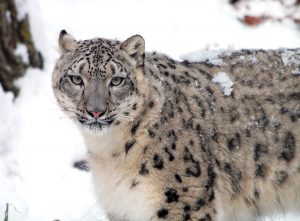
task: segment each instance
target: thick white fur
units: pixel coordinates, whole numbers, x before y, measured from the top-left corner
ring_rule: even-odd
[[[125,126],[118,126],[118,128],[112,127],[97,134],[84,129],[83,133],[89,152],[89,161],[95,180],[95,189],[100,203],[109,214],[112,213],[117,217],[117,220],[123,220],[123,217],[127,217],[131,221],[152,220],[153,211],[158,198],[154,191],[154,190],[149,189],[149,185],[144,185],[145,181],[139,185],[139,188],[129,191],[132,181],[135,177],[133,170],[136,169],[125,163],[126,156],[122,155],[116,159],[112,159],[112,155],[117,153],[121,149],[123,150],[122,145],[124,145],[124,138],[126,129]],[[145,200],[145,198],[149,199],[151,200]]]

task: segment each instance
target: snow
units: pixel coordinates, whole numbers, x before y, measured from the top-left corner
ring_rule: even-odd
[[[7,202],[10,206],[9,215],[10,221],[34,221],[59,219],[63,221],[106,221],[105,213],[97,205],[93,190],[91,174],[73,168],[74,160],[85,159],[85,148],[80,134],[75,126],[65,117],[56,104],[51,88],[51,74],[55,61],[58,57],[57,43],[58,35],[61,29],[65,29],[78,39],[92,38],[97,36],[123,40],[134,34],[140,34],[146,39],[146,50],[164,52],[176,59],[182,54],[181,59],[193,59],[200,61],[214,62],[220,65],[222,61],[217,57],[222,53],[221,49],[230,46],[236,49],[245,48],[262,48],[299,47],[299,32],[296,25],[289,20],[285,19],[280,22],[266,21],[261,25],[254,28],[244,26],[237,18],[243,15],[224,0],[201,1],[197,0],[184,1],[180,0],[154,0],[150,1],[142,0],[91,0],[87,1],[75,0],[16,0],[20,19],[24,18],[26,12],[30,11],[29,18],[34,41],[45,57],[45,70],[28,69],[25,77],[15,82],[21,89],[20,96],[14,101],[11,93],[4,93],[0,86],[0,220],[2,220]],[[226,73],[218,74],[224,77],[216,77],[216,83],[224,86],[224,94],[230,94],[232,89],[231,81]],[[280,17],[278,6],[271,4],[267,6],[268,12]],[[293,57],[288,54],[283,56],[283,62],[299,62]],[[26,54],[23,46],[18,46],[17,53],[25,59]],[[295,220],[292,216],[268,219],[271,220]],[[193,54],[187,54],[187,52],[201,50]],[[248,57],[240,59],[252,59],[255,64],[255,58]],[[255,1],[254,6],[258,3],[262,7],[262,3]],[[166,10],[171,5],[173,10]],[[294,74],[298,74],[299,70],[295,70]]]
[[[232,85],[233,87],[233,83],[230,79],[227,73],[223,72],[220,72],[216,74],[212,80],[215,83],[219,84],[225,96],[230,96],[233,90]]]
[[[225,49],[213,50],[199,50],[197,51],[184,54],[179,57],[182,61],[186,60],[190,62],[204,62],[212,64],[217,66],[221,66],[223,63],[221,56],[230,56],[233,51],[232,45],[229,49],[223,50]],[[241,55],[239,59],[242,61],[249,61],[253,63],[253,64],[257,64],[258,63],[258,59],[253,55]]]
[[[29,10],[28,9],[28,1],[26,0],[15,0],[16,7],[18,12],[17,18],[19,21],[24,19]]]
[[[5,13],[6,19],[10,24],[11,21],[11,15],[10,11],[6,11]]]
[[[252,55],[248,55],[244,56],[246,55],[242,55],[239,57],[240,61],[249,61],[253,63],[253,64],[257,64],[259,62],[257,58],[255,57],[257,56]]]
[[[300,75],[300,70],[299,69],[297,70],[293,70],[292,73],[294,75]]]
[[[222,65],[223,61],[222,60],[219,56],[222,54],[221,50],[198,50],[200,51],[193,52],[180,56],[180,59],[183,60],[187,60],[191,62],[206,62],[210,63],[214,65],[218,65],[218,66]]]
[[[4,116],[0,118],[0,125],[8,125],[17,123],[13,115],[8,113],[15,113],[17,117],[17,115],[18,115],[13,106],[13,95],[11,92],[5,93],[2,88],[0,83],[0,90],[1,112],[1,116]],[[8,127],[0,127],[0,154],[7,151],[8,149],[13,148],[14,144],[13,140],[7,140],[7,137],[12,137],[14,134],[13,129],[14,128],[10,126]]]
[[[287,50],[283,52],[281,56],[282,58],[282,62],[283,60],[284,65],[289,66],[294,65],[292,64],[300,65],[300,55],[292,51],[289,51]]]
[[[22,44],[23,43],[18,43],[15,50],[15,55],[20,56],[22,59],[24,63],[28,64],[29,62],[29,58],[26,45]]]

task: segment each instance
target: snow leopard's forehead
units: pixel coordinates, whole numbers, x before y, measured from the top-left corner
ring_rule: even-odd
[[[83,55],[88,55],[92,53],[99,53],[103,56],[105,56],[109,57],[114,55],[115,51],[119,48],[120,42],[101,38],[94,38],[96,39],[92,39],[81,41],[78,42],[78,46],[75,53],[77,53]]]
[[[107,72],[111,73],[112,68],[111,63],[113,63],[115,67],[120,68],[118,69],[123,69],[122,65],[115,57],[116,53],[119,49],[120,42],[99,38],[95,39],[80,41],[78,42],[78,46],[75,51],[71,59],[72,60],[70,66],[71,69],[77,69],[81,73],[83,68],[86,70],[82,73],[86,73],[86,77],[90,79],[101,78],[106,78]]]

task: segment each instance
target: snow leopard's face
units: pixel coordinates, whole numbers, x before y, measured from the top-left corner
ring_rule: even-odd
[[[62,54],[55,67],[53,74],[53,89],[59,105],[64,112],[72,119],[84,127],[96,131],[101,130],[113,124],[117,125],[122,121],[130,119],[132,113],[136,107],[136,100],[138,93],[136,82],[135,73],[136,69],[143,65],[144,42],[142,36],[134,36],[122,43],[105,39],[96,39],[81,41],[77,41],[63,30],[60,35],[59,42]]]

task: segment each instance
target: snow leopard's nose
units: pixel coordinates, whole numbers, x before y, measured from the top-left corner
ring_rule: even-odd
[[[86,108],[87,113],[92,117],[96,119],[101,117],[102,116],[106,113],[106,109],[105,111],[90,111],[87,109]]]

